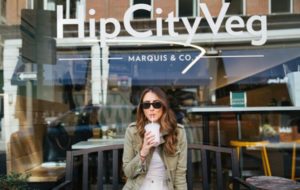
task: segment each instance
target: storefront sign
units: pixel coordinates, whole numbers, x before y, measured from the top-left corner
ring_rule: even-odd
[[[188,32],[188,36],[185,42],[186,44],[190,44],[198,29],[203,18],[205,18],[214,36],[217,35],[223,22],[229,6],[229,3],[223,3],[222,7],[216,20],[214,21],[206,4],[200,3],[201,12],[203,13],[204,17],[199,16],[195,17],[194,23],[190,23],[187,17],[183,17],[179,18],[174,16],[174,12],[170,12],[165,20],[158,16],[164,11],[160,8],[156,8],[155,12],[158,17],[156,19],[156,36],[162,36],[162,23],[165,22],[168,24],[168,33],[176,42],[176,37],[179,35],[174,26],[176,22],[182,22]],[[267,37],[267,20],[266,16],[253,15],[245,22],[241,16],[234,16],[236,15],[227,17],[225,24],[225,29],[227,33],[233,36],[239,36],[247,32],[255,38],[251,40],[251,44],[257,46],[265,44]],[[63,8],[60,4],[57,8],[57,38],[64,38],[63,34],[65,25],[78,25],[78,38],[85,38],[84,31],[85,16],[83,7],[79,5],[79,16],[75,19],[63,19]],[[154,11],[152,6],[145,4],[136,4],[127,9],[127,10],[124,14],[123,21],[125,30],[132,36],[138,38],[147,38],[155,35],[151,29],[142,32],[135,30],[131,24],[131,19],[134,12],[139,10]],[[106,18],[108,19],[100,18],[100,36],[101,46],[105,48],[107,39],[115,39],[120,34],[121,28],[120,22],[114,18]],[[96,22],[94,18],[89,18],[89,34],[88,38],[94,39],[96,36]],[[109,34],[106,29],[109,24],[114,26],[114,30]],[[90,9],[88,13],[91,16],[95,15],[95,9]],[[260,29],[256,30],[254,28],[254,22],[260,25]]]
[[[246,92],[230,92],[230,105],[233,107],[246,107],[247,105],[247,99]]]

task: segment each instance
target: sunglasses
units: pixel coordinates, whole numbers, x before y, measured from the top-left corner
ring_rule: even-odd
[[[162,103],[158,101],[156,101],[151,103],[149,102],[143,102],[141,105],[143,109],[149,109],[152,104],[153,108],[158,109],[160,109],[162,107]]]

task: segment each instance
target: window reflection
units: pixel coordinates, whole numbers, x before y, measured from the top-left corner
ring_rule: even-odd
[[[133,17],[135,19],[150,19],[151,17],[151,12],[144,10],[138,10],[134,12]],[[133,5],[138,4],[146,4],[151,5],[151,0],[133,0]]]
[[[290,13],[291,11],[291,0],[284,0],[286,1],[278,0],[271,0],[271,13]]]
[[[196,13],[197,8],[197,4],[196,0],[178,0],[178,16],[181,17],[189,17],[194,16],[198,13]]]
[[[225,0],[225,3],[230,3],[230,5],[228,9],[227,14],[234,15],[240,15],[244,14],[243,7],[244,9],[244,0]]]

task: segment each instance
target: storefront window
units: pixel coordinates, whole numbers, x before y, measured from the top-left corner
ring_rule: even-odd
[[[151,17],[151,12],[144,10],[137,10],[139,11],[135,11],[133,15],[133,18],[136,19],[150,19]],[[145,4],[152,5],[151,0],[133,0],[133,4],[132,2],[133,5],[138,4]]]
[[[178,16],[181,17],[191,17],[197,15],[197,1],[195,0],[177,0],[178,4]]]
[[[270,0],[254,6],[245,0],[222,0],[213,2],[201,0],[166,0],[160,1],[146,0],[111,1],[63,0],[30,0],[15,4],[7,0],[1,2],[1,17],[0,38],[0,74],[2,87],[0,91],[0,149],[6,153],[7,172],[15,171],[21,173],[33,170],[45,162],[51,161],[64,165],[66,150],[71,150],[73,145],[79,142],[91,140],[123,139],[127,127],[135,119],[141,93],[145,87],[159,86],[167,93],[170,105],[176,116],[177,122],[184,125],[189,143],[206,143],[214,145],[229,146],[230,140],[268,140],[275,143],[287,142],[291,143],[300,138],[299,114],[300,110],[300,93],[299,88],[300,74],[300,41],[298,24],[300,5],[297,1],[290,0],[284,1]],[[151,5],[152,11],[140,10],[134,11],[127,21],[124,17],[127,10],[140,3]],[[57,5],[63,5],[63,18],[57,19]],[[58,136],[63,147],[53,141],[52,136]],[[78,18],[79,7],[83,8],[84,18]],[[224,3],[229,3],[229,9],[225,12]],[[101,129],[107,133],[92,133]],[[279,143],[279,151],[284,150]],[[278,175],[285,176],[281,170]],[[199,3],[205,3],[200,8]],[[249,14],[244,11],[249,10]]]
[[[63,5],[63,12],[64,18],[77,18],[78,10],[78,5],[80,4],[84,6],[84,4],[80,2],[82,1],[80,0],[56,0],[58,1],[52,0],[45,0],[44,5],[44,9],[47,10],[55,10],[57,5]]]
[[[271,6],[271,13],[291,13],[291,5],[293,1],[291,0],[282,1],[278,0],[270,0]]]
[[[230,3],[230,5],[228,9],[228,14],[233,15],[240,15],[244,14],[244,2],[246,1],[242,0],[234,0],[236,1],[228,0],[223,1],[226,3]]]

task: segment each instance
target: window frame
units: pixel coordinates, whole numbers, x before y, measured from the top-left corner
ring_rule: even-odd
[[[1,18],[0,23],[5,23],[6,21],[6,16],[7,12],[6,8],[7,4],[7,0],[1,0],[1,4],[0,7],[1,5],[0,10],[1,8],[0,13],[1,13],[0,16],[0,20]]]
[[[192,18],[198,16],[200,12],[200,5],[199,7],[201,0],[193,0],[193,14],[191,16],[187,16],[188,18]],[[181,0],[176,0],[176,17],[180,17],[179,12],[179,1]],[[186,17],[185,15],[184,17]]]
[[[77,7],[73,7],[75,8],[75,12],[74,15],[71,15],[71,1],[75,1],[73,0],[66,0],[66,9],[65,7],[66,12],[64,14],[65,18],[70,18],[75,15],[75,18],[78,18],[79,13],[78,11],[78,7],[79,5],[83,5],[84,7],[83,6],[84,13],[86,10],[86,0],[76,0],[75,5]],[[56,10],[56,6],[57,4],[55,0],[43,0],[43,6],[44,10],[54,10],[52,11]],[[54,7],[49,7],[50,4],[49,3],[55,4],[54,5]],[[84,14],[85,16],[85,12]]]
[[[154,18],[153,13],[154,15],[153,10],[153,9],[152,9],[150,13],[150,18],[134,18],[134,17],[132,14],[130,20],[148,20],[149,19],[150,20]],[[130,0],[130,6],[136,5],[134,3],[134,0]],[[154,2],[154,0],[150,0],[150,4],[151,2],[150,6],[152,6],[152,8],[153,8]]]
[[[34,9],[34,0],[27,0],[26,3],[26,8],[29,9]]]
[[[246,0],[242,0],[243,5],[242,8],[242,14],[228,14],[227,12],[227,15],[246,15],[247,14],[246,11],[246,6],[247,8],[246,3],[247,1]],[[222,6],[225,2],[225,0],[222,0]]]
[[[286,13],[291,14],[293,13],[293,5],[294,1],[292,0],[287,0],[290,1],[290,10],[287,12],[277,12],[273,13],[272,10],[272,0],[268,0],[268,9],[269,7],[268,12],[271,16],[272,13],[272,15],[277,14],[288,14]]]

